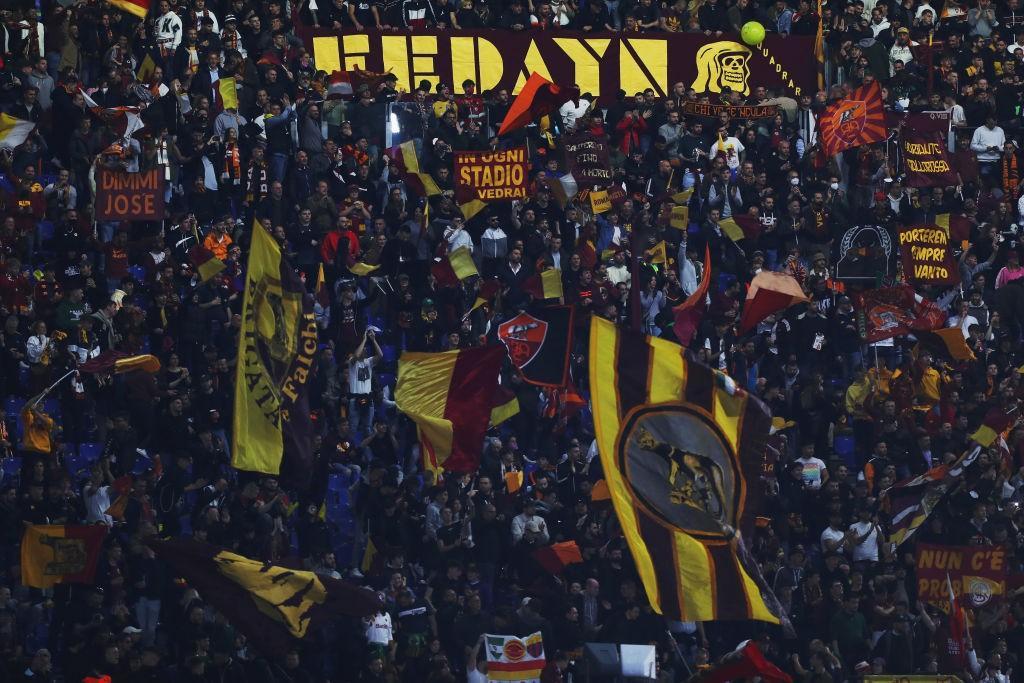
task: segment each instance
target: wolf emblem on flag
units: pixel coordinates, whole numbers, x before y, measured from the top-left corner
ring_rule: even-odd
[[[508,348],[510,359],[519,367],[526,365],[535,357],[541,348],[547,335],[548,323],[527,313],[523,313],[501,325],[499,329],[499,336]]]
[[[818,122],[821,135],[820,139],[823,153],[829,157],[851,148],[883,141],[888,137],[888,130],[885,124],[884,106],[879,83],[873,82],[856,89],[847,97],[832,103],[820,114]]]
[[[620,466],[628,475],[629,484],[637,498],[649,509],[667,522],[692,534],[718,538],[732,536],[736,523],[733,496],[728,493],[738,485],[742,487],[734,454],[717,429],[708,419],[683,404],[661,404],[638,409],[624,421],[620,438]]]

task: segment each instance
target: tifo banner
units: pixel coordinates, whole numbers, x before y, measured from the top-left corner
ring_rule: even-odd
[[[708,104],[693,102],[684,102],[682,106],[683,114],[711,118],[716,118],[721,112],[726,112],[731,119],[748,119],[772,117],[780,112],[780,107],[776,105],[742,105]]]
[[[162,171],[156,170],[134,173],[102,169],[97,178],[95,208],[97,220],[112,221],[130,220],[147,221],[163,220],[165,207],[164,196],[164,177]]]
[[[946,143],[946,135],[941,132],[921,132],[906,125],[903,130],[901,142],[907,186],[912,187],[954,186],[958,184],[958,175],[951,165]]]
[[[529,158],[525,146],[502,151],[456,151],[455,158],[456,201],[460,204],[474,200],[479,200],[484,202],[523,199],[527,197]]]
[[[919,599],[944,608],[949,606],[949,598],[946,578],[948,574],[955,596],[964,597],[970,606],[978,607],[985,606],[993,597],[1004,593],[1007,570],[1007,557],[1005,548],[1001,546],[958,546],[918,543],[915,551]]]
[[[612,178],[609,155],[608,135],[597,136],[589,131],[563,137],[567,168],[579,186],[588,185],[599,185],[606,186],[611,184]]]
[[[910,283],[923,285],[954,284],[960,281],[959,270],[950,249],[949,235],[943,228],[931,225],[907,227],[899,231],[899,242],[904,274]]]
[[[595,95],[601,104],[611,104],[620,88],[630,95],[652,88],[659,97],[667,95],[677,81],[700,92],[721,93],[726,87],[747,97],[755,84],[778,90],[780,95],[797,96],[816,88],[817,66],[813,58],[814,36],[767,36],[759,47],[746,46],[733,35],[716,38],[690,33],[665,34],[657,37],[601,33],[466,30],[460,31],[418,31],[414,34],[373,31],[340,33],[330,29],[299,29],[304,45],[313,53],[317,69],[328,72],[361,69],[395,74],[398,88],[410,92],[425,80],[433,89],[440,81],[451,85],[455,94],[461,94],[463,81],[472,80],[480,92],[504,87],[517,94],[533,71],[557,84],[578,84],[582,93]]]
[[[492,681],[514,681],[518,682],[537,681],[546,664],[543,641],[541,632],[536,632],[523,638],[509,635],[497,635],[485,634],[486,656],[488,667],[487,680]]]

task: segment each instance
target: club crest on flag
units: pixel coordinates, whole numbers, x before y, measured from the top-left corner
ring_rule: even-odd
[[[285,291],[278,279],[264,275],[259,281],[252,282],[252,306],[256,313],[251,319],[251,330],[246,330],[247,337],[252,332],[253,348],[258,349],[259,364],[273,381],[275,388],[281,386],[298,354],[296,327],[302,316],[302,294]],[[247,358],[247,363],[256,359]]]
[[[44,534],[39,538],[39,543],[50,548],[53,553],[53,561],[47,561],[43,569],[43,574],[47,576],[60,576],[68,574],[77,574],[85,571],[88,560],[88,555],[85,539],[77,538],[60,537]]]
[[[541,348],[547,335],[549,324],[545,321],[537,318],[527,313],[522,313],[499,326],[499,337],[507,347],[510,358],[516,366],[521,367],[527,364],[534,359]]]
[[[629,485],[638,501],[667,523],[697,537],[719,538],[731,536],[736,525],[737,496],[728,492],[741,489],[736,457],[720,430],[711,419],[688,405],[671,403],[639,407],[627,417],[617,440],[617,454],[622,470],[628,473]]]
[[[517,662],[523,659],[527,655],[527,650],[521,640],[513,638],[506,641],[503,648],[503,654],[504,658],[511,662]]]
[[[541,657],[544,653],[542,635],[539,633],[535,633],[527,637],[526,642],[526,650],[529,656],[535,658]]]
[[[841,139],[848,144],[854,144],[860,134],[863,130],[866,123],[866,109],[864,101],[848,101],[842,103],[839,107],[839,123],[836,132]]]
[[[964,576],[962,579],[962,593],[969,597],[971,604],[976,607],[984,606],[990,602],[994,594],[1001,592],[996,582],[981,576]]]
[[[903,313],[896,307],[883,304],[875,307],[867,311],[867,317],[870,323],[880,332],[887,332],[898,328],[902,325]]]

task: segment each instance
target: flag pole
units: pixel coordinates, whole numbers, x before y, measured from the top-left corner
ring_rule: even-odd
[[[37,396],[30,406],[31,407],[37,405],[57,386],[67,378],[76,372],[77,372],[77,368],[69,371],[45,390]]]

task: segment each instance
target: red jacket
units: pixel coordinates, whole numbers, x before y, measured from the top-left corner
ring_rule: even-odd
[[[342,263],[334,264],[349,266],[354,263],[359,254],[358,241],[355,235],[351,230],[344,232],[338,229],[332,229],[325,237],[321,246],[321,258],[326,263],[333,263],[340,252],[345,255]]]
[[[629,155],[634,147],[639,147],[640,141],[640,135],[647,131],[647,124],[645,119],[641,117],[634,118],[630,115],[626,115],[616,124],[616,129],[620,135],[619,148],[623,154]]]

